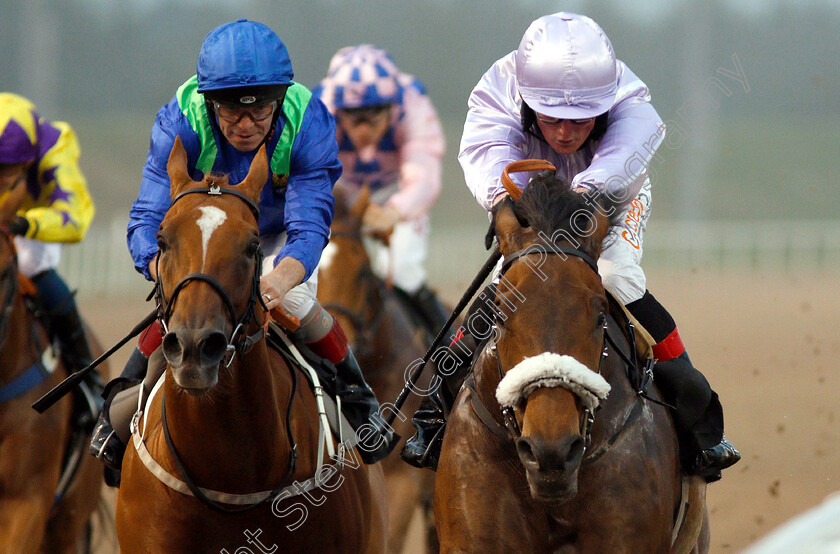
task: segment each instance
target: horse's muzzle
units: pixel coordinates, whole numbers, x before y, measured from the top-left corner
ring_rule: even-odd
[[[566,501],[574,497],[577,491],[577,474],[584,451],[584,438],[578,434],[567,436],[558,441],[547,441],[531,436],[523,436],[516,440],[517,453],[526,471],[526,475],[531,493],[535,499],[556,502]]]
[[[177,384],[188,392],[200,392],[209,390],[217,383],[219,368],[226,355],[227,339],[225,334],[219,331],[182,329],[173,329],[164,336],[162,345],[163,353],[173,372],[173,376]]]

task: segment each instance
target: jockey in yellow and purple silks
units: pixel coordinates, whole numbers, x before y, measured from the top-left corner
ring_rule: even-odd
[[[423,84],[411,75],[401,72],[385,50],[365,44],[340,49],[331,59],[327,75],[313,91],[336,117],[339,158],[343,167],[342,177],[335,185],[348,191],[351,199],[365,184],[372,190],[371,203],[363,217],[363,225],[375,235],[389,235],[388,245],[374,240],[364,241],[374,273],[383,279],[388,278],[410,303],[434,336],[445,323],[449,315],[426,284],[425,262],[428,248],[429,212],[439,196],[441,185],[441,161],[445,145],[441,124]]]
[[[40,117],[29,100],[13,93],[0,93],[0,206],[13,196],[22,195],[22,200],[7,229],[14,237],[20,273],[32,280],[44,305],[64,360],[73,372],[91,363],[92,357],[73,295],[56,270],[60,257],[61,243],[74,243],[83,240],[94,215],[94,205],[87,188],[86,180],[79,167],[80,148],[74,132],[67,123],[49,121]],[[96,372],[90,372],[91,378],[95,379]]]
[[[241,20],[219,26],[206,36],[198,57],[197,72],[178,89],[170,102],[158,110],[139,194],[132,207],[128,227],[128,245],[137,270],[150,279],[156,279],[157,231],[171,203],[167,162],[176,137],[184,144],[190,176],[199,181],[208,171],[228,174],[231,184],[243,181],[260,146],[266,146],[271,173],[262,191],[259,203],[260,244],[265,256],[260,283],[261,293],[269,310],[280,306],[301,321],[295,335],[313,352],[335,364],[344,413],[354,428],[371,421],[379,406],[360,369],[337,321],[317,301],[317,264],[328,239],[334,204],[332,188],[341,173],[335,138],[335,121],[324,105],[303,86],[294,82],[291,62],[285,45],[271,29],[257,22]],[[133,384],[146,373],[149,354],[159,346],[162,337],[158,325],[144,333],[121,377],[106,389],[107,401],[91,442],[91,452],[113,469],[119,469],[129,434],[128,418],[118,421],[116,405],[136,403],[140,385]],[[363,461],[371,464],[388,454],[394,445],[394,433],[381,428],[383,440],[370,449],[360,448]]]

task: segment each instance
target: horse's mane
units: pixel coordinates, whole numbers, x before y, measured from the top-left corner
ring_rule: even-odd
[[[602,236],[606,233],[591,232],[591,221],[604,222],[609,228],[621,217],[619,207],[603,194],[583,194],[573,191],[570,184],[557,176],[552,172],[543,172],[530,180],[521,197],[513,205],[514,213],[523,227],[528,227],[549,237],[555,236],[558,230],[565,231],[560,235],[577,239],[584,250],[590,253],[600,250],[600,244],[593,244],[593,236]],[[605,212],[611,214],[608,218],[604,216]]]

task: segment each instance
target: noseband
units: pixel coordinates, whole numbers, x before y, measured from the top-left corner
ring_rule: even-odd
[[[267,312],[266,307],[259,293],[259,284],[263,255],[262,251],[259,247],[254,254],[254,267],[248,304],[242,315],[238,317],[230,297],[222,285],[211,276],[200,272],[188,274],[179,281],[172,292],[171,297],[167,300],[164,292],[159,270],[157,274],[155,294],[161,315],[161,324],[165,333],[168,333],[168,324],[178,295],[190,282],[199,281],[207,283],[221,298],[231,320],[234,324],[234,329],[227,342],[225,367],[230,367],[236,352],[245,353],[257,342],[263,338],[265,331],[262,327],[254,334],[236,343],[237,336],[253,321],[258,320],[254,309],[258,302]],[[259,218],[259,209],[251,199],[238,191],[222,188],[214,184],[208,188],[198,187],[183,191],[173,199],[169,209],[180,199],[188,194],[200,193],[211,196],[232,195],[246,203],[257,222]],[[159,257],[155,263],[159,264]]]
[[[641,405],[638,398],[646,398],[645,389],[649,380],[645,379],[651,377],[652,363],[640,371],[637,366],[634,327],[631,322],[627,322],[630,346],[632,351],[630,355],[625,354],[612,337],[609,330],[607,314],[602,312],[599,316],[599,324],[603,329],[603,335],[599,365],[596,373],[600,376],[603,361],[607,356],[607,342],[616,351],[621,359],[638,374],[638,382],[634,384],[637,394],[637,402],[621,427],[607,442],[607,446],[599,449],[587,458],[590,463],[605,453],[608,448],[618,437],[639,415]],[[577,249],[559,246],[549,243],[530,245],[506,257],[501,274],[505,273],[512,264],[521,257],[532,254],[559,255],[565,260],[570,256],[577,257],[586,263],[599,277],[597,263],[591,256]],[[515,416],[514,407],[499,404],[508,437],[515,441],[521,437],[521,430]],[[596,412],[601,408],[599,403],[592,408],[584,405],[584,416],[580,425],[580,433],[584,440],[585,451],[590,445],[592,429]],[[506,372],[503,368],[496,343],[489,347],[495,357],[500,380],[504,379]],[[487,410],[482,407],[476,411],[485,424],[489,424],[486,417],[481,415]],[[495,419],[490,419],[496,426]],[[575,384],[584,389],[583,385]],[[581,396],[573,390],[574,394]]]

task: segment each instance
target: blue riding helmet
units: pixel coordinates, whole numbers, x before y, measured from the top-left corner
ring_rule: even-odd
[[[197,64],[198,92],[203,93],[207,99],[249,107],[281,99],[294,76],[290,59],[286,47],[274,31],[260,23],[241,19],[213,29],[206,37],[200,51]]]

